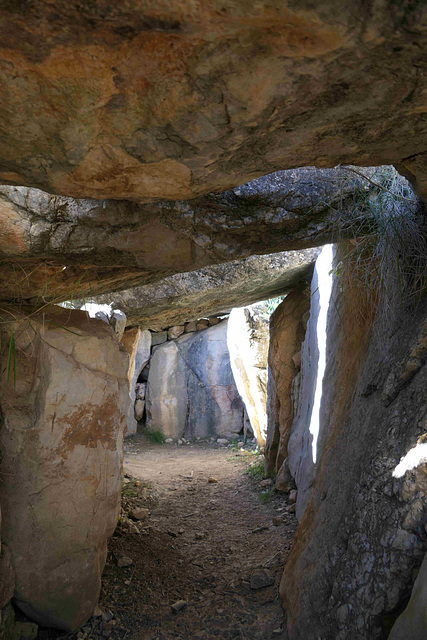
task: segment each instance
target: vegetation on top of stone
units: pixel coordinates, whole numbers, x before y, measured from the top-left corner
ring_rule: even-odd
[[[267,312],[264,314],[270,316],[284,299],[286,297],[283,295],[281,296],[275,297],[264,301],[264,304]]]
[[[361,186],[355,192],[355,198],[352,216],[344,216],[340,223],[346,230],[346,235],[348,239],[348,228],[352,229],[353,239],[341,241],[333,270],[336,276],[351,279],[353,286],[358,284],[367,296],[374,313],[382,300],[382,316],[390,317],[398,312],[403,304],[410,304],[417,300],[427,287],[427,245],[425,204],[414,194],[408,181],[404,178],[391,166],[379,167],[375,174],[375,179],[351,167],[347,168],[350,180],[354,173],[365,178],[366,186]]]

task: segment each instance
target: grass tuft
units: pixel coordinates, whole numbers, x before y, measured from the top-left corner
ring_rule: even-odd
[[[340,244],[333,270],[335,275],[342,279],[342,283],[360,290],[360,299],[365,298],[365,303],[359,306],[360,311],[365,308],[379,324],[382,334],[387,334],[402,306],[415,305],[427,289],[427,217],[424,203],[414,194],[408,181],[391,166],[384,166],[377,169],[373,175],[364,175],[363,169],[345,168],[349,180],[353,180],[355,173],[362,181],[354,193],[354,202],[351,214],[344,214],[338,222],[343,231],[343,239]]]
[[[164,443],[166,439],[163,433],[160,429],[153,428],[149,428],[146,430],[144,430],[144,434],[149,441],[150,443],[155,444],[165,444]]]

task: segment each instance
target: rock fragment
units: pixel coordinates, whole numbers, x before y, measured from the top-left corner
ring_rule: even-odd
[[[179,600],[177,601],[171,605],[171,608],[172,612],[176,614],[181,611],[187,607],[187,602],[184,600]]]
[[[253,590],[257,590],[268,587],[274,584],[274,580],[267,570],[261,569],[251,575],[250,580],[250,588]]]
[[[117,563],[118,567],[123,568],[125,568],[130,566],[133,564],[133,560],[130,558],[126,556],[122,556],[118,561]]]

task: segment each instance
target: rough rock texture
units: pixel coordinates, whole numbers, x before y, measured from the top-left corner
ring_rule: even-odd
[[[38,632],[38,628],[37,624],[26,621],[15,621],[15,612],[11,604],[8,604],[0,613],[1,614],[0,621],[0,640],[36,640]]]
[[[372,640],[386,637],[386,620],[406,599],[413,582],[413,571],[421,564],[427,545],[425,525],[426,459],[412,455],[415,447],[424,441],[427,428],[427,410],[425,391],[427,383],[427,306],[425,296],[415,307],[401,308],[394,318],[380,307],[379,316],[382,320],[372,332],[372,304],[355,284],[343,283],[343,288],[335,302],[339,314],[329,314],[329,342],[322,405],[320,444],[316,478],[312,487],[309,502],[299,525],[294,544],[281,581],[280,592],[286,608],[290,640]],[[411,462],[406,472],[402,460]]]
[[[311,277],[314,262],[319,252],[318,248],[261,256],[253,256],[244,260],[202,269],[198,271],[176,274],[154,284],[136,287],[97,298],[101,301],[109,300],[112,304],[124,310],[130,324],[137,323],[157,330],[191,318],[197,319],[206,315],[228,313],[233,308],[247,305],[285,293],[300,281]]]
[[[346,225],[339,222],[352,217],[358,197],[354,188],[361,187],[373,192],[373,186],[365,179],[343,168],[324,170],[305,168],[265,176],[227,192],[211,195],[191,201],[165,201],[147,204],[114,200],[102,201],[56,197],[39,190],[15,187],[0,187],[0,258],[4,259],[0,272],[0,299],[12,302],[31,299],[32,304],[81,298],[152,282],[176,273],[186,272],[259,254],[302,249],[320,245],[345,232]],[[376,171],[364,169],[365,174],[375,179]],[[369,217],[369,211],[363,206],[356,211]]]
[[[12,560],[10,552],[7,546],[3,543],[0,558],[0,609],[3,609],[13,596],[15,587],[15,575],[12,563]]]
[[[205,330],[195,333],[186,334],[175,340],[157,347],[151,359],[146,398],[147,426],[160,429],[166,437],[177,438],[184,436],[188,438],[240,433],[243,428],[243,405],[233,379],[227,345],[227,321]]]
[[[296,507],[297,518],[301,519],[307,505],[317,468],[317,461],[321,455],[321,447],[327,438],[326,425],[321,420],[322,415],[328,420],[326,407],[331,394],[330,390],[336,382],[333,368],[337,358],[335,350],[339,348],[339,342],[333,338],[339,317],[335,303],[341,283],[338,277],[334,279],[334,289],[331,294],[330,289],[324,293],[324,289],[333,276],[328,274],[332,267],[331,261],[326,254],[332,255],[331,248],[323,249],[316,262],[310,293],[310,309],[305,338],[302,349],[296,345],[296,351],[301,349],[301,371],[292,388],[294,398],[289,398],[291,409],[295,416],[293,422],[288,425],[290,430],[287,435],[287,451],[289,455],[289,467],[298,487],[298,499]],[[323,355],[323,365],[325,365],[325,349],[329,347],[327,362],[330,369],[322,375],[320,363]],[[325,332],[327,328],[330,343],[325,344],[327,339]],[[329,313],[329,328],[325,327]],[[320,330],[320,343],[318,328],[324,322]],[[317,437],[316,426],[320,431]],[[288,395],[283,398],[284,403]]]
[[[295,378],[298,374],[299,368],[294,361],[294,355],[300,351],[305,332],[302,319],[310,307],[310,293],[307,287],[302,287],[292,291],[276,309],[270,319],[270,335],[268,359],[267,416],[267,435],[265,451],[266,467],[269,472],[274,471],[278,472],[288,455],[288,442],[294,417],[294,400],[292,393]]]
[[[317,4],[304,0],[297,4],[280,0],[252,3],[242,0],[225,3],[216,0],[195,4],[189,0],[161,3],[104,0],[95,2],[37,0],[29,4],[5,2],[0,10],[0,51],[3,92],[0,103],[0,181],[37,186],[53,193],[92,198],[186,198],[240,184],[262,173],[288,167],[315,165],[401,163],[420,178],[421,187],[426,177],[427,135],[424,123],[426,107],[424,74],[427,18],[425,2],[344,3],[332,0]]]
[[[139,376],[149,360],[151,355],[152,335],[148,330],[141,331],[138,327],[134,327],[125,331],[122,341],[130,356],[128,376],[129,382],[129,391],[131,401],[128,414],[126,435],[129,436],[136,433],[138,420],[135,414],[136,388]]]
[[[230,361],[234,379],[240,395],[244,403],[251,426],[260,447],[264,446],[267,430],[267,417],[266,413],[267,395],[267,366],[269,339],[269,317],[265,306],[263,303],[246,307],[233,309],[228,320],[227,343],[230,355]]]
[[[399,617],[392,629],[388,640],[423,640],[427,637],[427,556],[426,554],[413,588],[410,601],[404,612]]]
[[[122,473],[123,439],[129,402],[127,378],[128,356],[119,346],[113,330],[101,320],[89,319],[85,312],[46,307],[44,312],[29,318],[21,316],[14,322],[16,377],[12,365],[11,377],[7,385],[8,337],[3,334],[1,376],[1,475],[8,480],[0,484],[0,502],[2,506],[2,538],[10,551],[16,580],[15,602],[32,620],[66,630],[75,629],[90,616],[99,596],[101,573],[105,562],[107,539],[115,529],[119,508]],[[3,322],[10,316],[3,313]]]
[[[119,341],[121,341],[127,324],[127,319],[125,315],[122,311],[116,309],[112,311],[111,316],[109,321],[115,332]]]

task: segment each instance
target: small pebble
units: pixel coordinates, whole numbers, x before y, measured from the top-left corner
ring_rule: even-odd
[[[274,580],[271,576],[267,571],[262,569],[253,574],[250,578],[250,588],[253,590],[257,590],[268,587],[274,584]]]
[[[124,556],[118,559],[118,567],[123,568],[130,566],[133,564],[133,560],[128,557]]]
[[[149,514],[149,510],[146,508],[135,508],[129,512],[129,517],[135,520],[143,520],[147,518]]]
[[[171,608],[172,612],[176,614],[177,613],[182,610],[186,608],[187,604],[188,603],[184,600],[180,600],[171,605]]]
[[[208,483],[213,483],[211,484],[218,483],[218,480],[214,477],[209,477],[208,479]]]
[[[111,611],[107,610],[102,615],[102,620],[107,623],[113,619],[114,615]]]

